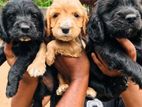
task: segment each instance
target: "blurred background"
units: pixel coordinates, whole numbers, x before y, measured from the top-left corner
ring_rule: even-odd
[[[52,0],[33,0],[38,6],[43,8],[46,7],[50,6],[52,2]],[[8,0],[0,0],[0,7],[4,6]]]
[[[35,3],[36,4],[40,7],[43,8],[50,6],[52,2],[52,0],[33,0]],[[94,4],[96,1],[97,0],[79,0],[84,4],[86,4],[90,6]],[[4,6],[8,0],[0,0],[0,7]]]

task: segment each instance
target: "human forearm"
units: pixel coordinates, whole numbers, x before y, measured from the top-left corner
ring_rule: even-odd
[[[26,71],[25,73],[20,81],[17,93],[16,94],[13,98],[12,96],[11,107],[31,107],[31,105],[34,93],[36,89],[38,82],[38,78],[34,78],[30,77],[28,73]],[[14,64],[16,59],[16,58],[12,50],[12,44],[5,44],[4,50],[6,55],[7,61],[10,66]]]
[[[139,89],[138,85],[134,84],[136,83],[130,82],[129,82],[127,90],[122,93],[121,95],[123,100],[126,107],[142,107],[142,90],[140,89]]]
[[[20,82],[19,86],[18,91],[14,97],[12,98],[11,107],[31,107],[31,105],[34,93],[37,86],[38,80],[37,78],[32,78],[27,74],[29,73],[25,73],[22,80]]]
[[[57,107],[82,107],[84,106],[84,102],[86,94],[88,81],[88,77],[87,76],[85,77],[81,79],[81,78],[77,80],[74,80],[70,85],[70,86],[61,99],[57,105]]]
[[[62,97],[57,105],[57,107],[83,107],[87,89],[88,85],[89,69],[89,62],[85,54],[86,53],[82,53],[82,54],[79,58],[75,58],[63,57],[62,56],[57,58],[56,62],[58,62],[59,63],[55,63],[55,64],[57,68],[62,75],[63,73],[65,77],[69,77],[70,83],[69,87]]]

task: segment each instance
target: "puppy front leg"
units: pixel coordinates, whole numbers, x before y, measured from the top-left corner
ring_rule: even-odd
[[[58,95],[62,95],[67,89],[69,86],[64,80],[61,74],[58,73],[59,85],[58,89],[56,91],[57,96]]]
[[[22,56],[17,58],[16,62],[15,63],[11,68],[8,75],[8,81],[6,91],[6,95],[7,97],[11,97],[15,95],[17,91],[19,85],[19,81],[22,77],[24,73],[27,69],[28,65],[32,62],[33,58],[32,60],[32,55],[27,55],[26,57]]]
[[[50,42],[47,44],[46,60],[46,63],[50,66],[54,63],[55,57],[56,52],[55,54],[56,44],[56,42],[54,40]]]
[[[106,62],[110,69],[116,69],[123,73],[124,74],[133,78],[136,83],[142,88],[142,66],[141,66],[137,63],[135,62],[131,59],[122,51],[121,50],[117,51],[115,46],[113,50],[112,48],[113,48],[112,46],[108,47],[104,46],[105,47],[100,47],[101,51],[97,51],[97,52],[105,62]]]
[[[40,48],[36,56],[36,57],[32,63],[33,64],[30,64],[27,70],[30,76],[33,77],[41,76],[45,73],[46,69],[45,59],[46,57],[46,47],[45,43],[41,43]]]
[[[4,53],[4,47],[0,47],[0,65],[4,63],[5,60],[6,62],[6,57]]]

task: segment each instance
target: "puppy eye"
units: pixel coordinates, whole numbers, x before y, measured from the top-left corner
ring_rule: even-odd
[[[74,17],[79,18],[81,16],[77,13],[74,13]]]
[[[15,17],[11,14],[10,14],[7,16],[8,20],[11,20]]]
[[[9,15],[8,17],[9,19],[13,18],[13,15]]]
[[[59,13],[54,13],[52,17],[55,18],[57,18],[59,15]]]
[[[35,13],[34,13],[31,15],[35,18],[37,18],[39,16]]]

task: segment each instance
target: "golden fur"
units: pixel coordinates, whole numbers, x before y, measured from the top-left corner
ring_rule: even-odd
[[[78,38],[81,35],[85,35],[86,31],[86,23],[88,22],[88,18],[87,13],[85,9],[78,0],[71,0],[73,1],[67,0],[54,0],[52,5],[48,8],[46,15],[47,25],[47,34],[55,37],[55,40],[52,41],[48,43],[47,48],[47,56],[46,61],[48,65],[52,65],[54,63],[55,55],[57,54],[61,54],[66,56],[79,57],[82,50],[82,47],[80,42]],[[69,29],[69,31],[67,34],[63,33],[62,29]]]
[[[49,66],[53,64],[56,55],[59,54],[66,56],[76,57],[80,57],[82,49],[81,41],[79,38],[79,36],[85,36],[86,32],[86,25],[88,21],[87,11],[86,10],[82,5],[79,0],[54,0],[52,5],[48,8],[46,15],[47,27],[46,31],[48,35],[53,36],[55,39],[51,41],[47,44],[46,61],[46,62]],[[58,88],[56,93],[59,95],[62,95],[68,87],[68,86],[64,80],[62,79],[61,75],[59,75],[59,79],[60,83],[59,88]],[[88,88],[87,92],[87,96],[94,97],[96,96],[96,92],[91,88]],[[64,32],[64,30],[67,30],[68,28],[68,32]]]
[[[42,43],[35,59],[31,65],[29,66],[27,70],[31,77],[32,76],[36,77],[44,74],[46,66],[45,63],[45,58],[48,65],[52,65],[54,63],[55,55],[57,54],[66,55],[64,56],[78,57],[81,55],[82,47],[81,42],[79,38],[79,36],[85,36],[86,32],[86,25],[88,21],[88,18],[87,13],[85,9],[78,0],[71,0],[73,1],[67,0],[54,0],[52,5],[48,8],[46,15],[47,28],[46,29],[47,35],[53,36],[56,39],[54,40],[53,40],[47,44],[47,53],[46,50],[46,45],[43,43]],[[57,95],[61,95],[65,92],[68,87],[68,84],[66,84],[67,82],[63,80],[62,76],[59,73],[59,78],[60,84],[58,89],[57,90]],[[96,93],[92,88],[88,87],[87,93],[86,91],[87,96],[92,97],[94,98],[96,95]],[[64,34],[62,31],[62,28],[67,28],[69,29],[69,33],[68,34]]]
[[[32,77],[36,77],[41,76],[45,73],[46,69],[46,65],[45,62],[46,64],[45,58],[46,60],[46,46],[43,42],[40,46],[40,48],[35,58],[31,64],[29,65],[27,70],[30,76]]]

